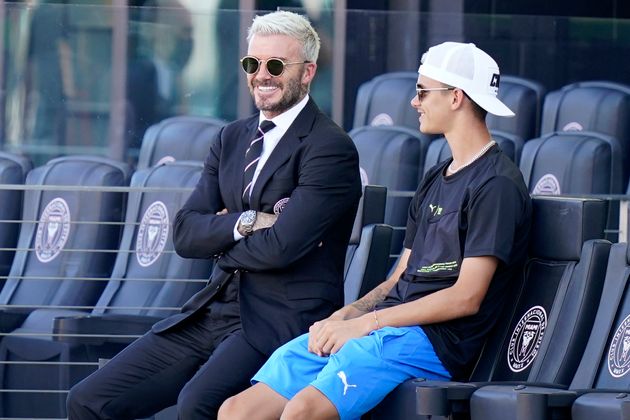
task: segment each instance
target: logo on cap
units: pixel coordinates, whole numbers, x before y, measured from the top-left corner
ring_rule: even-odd
[[[613,377],[618,378],[627,374],[630,369],[630,314],[621,323],[615,332],[615,333],[611,342],[608,354],[608,370]]]
[[[540,306],[534,306],[527,311],[521,318],[516,326],[510,339],[507,356],[509,368],[514,372],[520,372],[526,369],[533,361],[538,353],[541,342],[543,338],[547,323],[547,317],[545,309]]]
[[[490,84],[491,87],[499,88],[500,80],[500,74],[494,73],[492,76]]]
[[[70,212],[67,202],[61,198],[55,198],[49,202],[43,211],[38,224],[35,242],[35,250],[38,260],[43,263],[49,262],[57,257],[65,245],[69,236],[70,228]]]
[[[160,201],[156,201],[149,206],[145,212],[139,226],[136,243],[136,257],[139,264],[143,267],[147,267],[154,263],[161,254],[165,247],[169,228],[169,220],[168,211],[164,203]]]

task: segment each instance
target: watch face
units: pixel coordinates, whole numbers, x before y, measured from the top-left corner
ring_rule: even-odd
[[[252,225],[255,223],[256,217],[256,212],[252,210],[247,210],[249,211],[244,212],[241,217],[241,223],[244,225]]]

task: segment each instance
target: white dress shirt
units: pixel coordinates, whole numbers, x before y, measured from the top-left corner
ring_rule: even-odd
[[[266,162],[281,139],[302,110],[306,105],[309,99],[308,93],[304,98],[291,108],[283,113],[269,120],[275,124],[275,127],[271,129],[264,135],[262,152],[252,179],[252,186],[249,191],[250,196],[256,181],[260,173]],[[235,240],[239,240],[244,237],[237,231],[238,220],[233,231]],[[259,126],[262,121],[268,120],[261,111],[259,114]]]

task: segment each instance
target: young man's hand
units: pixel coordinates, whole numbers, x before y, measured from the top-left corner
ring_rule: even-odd
[[[322,321],[317,322],[310,327],[309,332],[308,350],[311,352],[320,356],[326,356],[337,353],[348,340],[365,336],[375,329],[374,321],[369,314],[355,318],[346,320],[340,319],[332,319],[332,316]]]

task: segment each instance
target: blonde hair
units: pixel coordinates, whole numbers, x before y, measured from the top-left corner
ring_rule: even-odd
[[[247,39],[250,43],[254,35],[287,35],[299,41],[302,46],[303,59],[316,64],[320,48],[320,39],[317,33],[313,28],[309,20],[304,16],[288,11],[277,11],[268,14],[255,17],[248,31]]]

